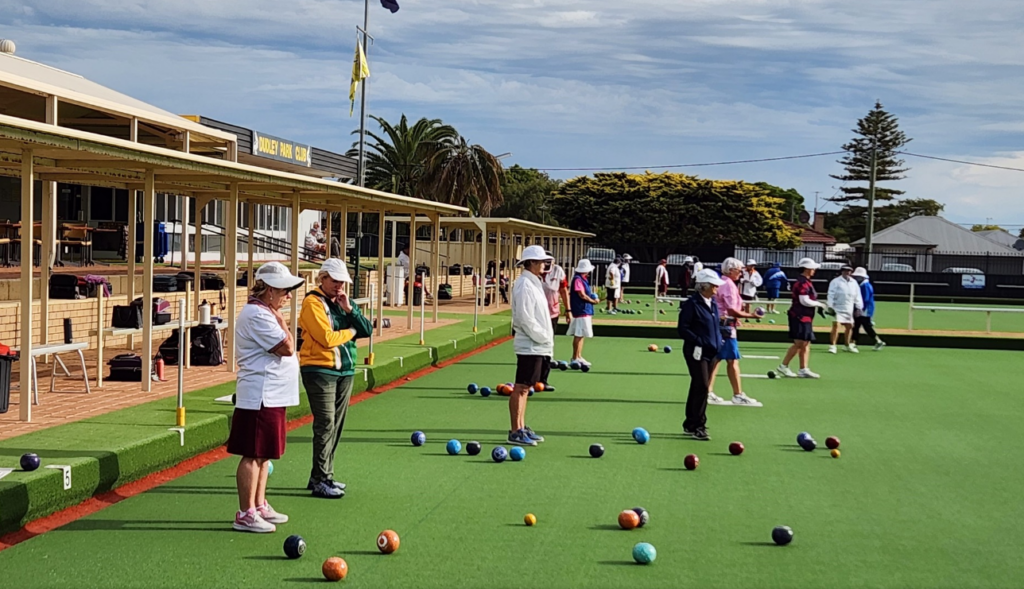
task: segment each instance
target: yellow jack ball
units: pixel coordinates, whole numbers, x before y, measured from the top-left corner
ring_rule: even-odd
[[[830,453],[833,458],[839,458],[841,454],[839,449],[832,449]]]
[[[527,514],[524,518],[524,521],[525,525],[529,526],[533,526],[537,523],[537,519],[535,515],[531,514]]]

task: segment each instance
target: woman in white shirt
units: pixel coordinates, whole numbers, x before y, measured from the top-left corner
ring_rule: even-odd
[[[236,327],[236,345],[238,370],[235,406],[227,448],[228,452],[242,457],[236,473],[239,503],[233,527],[237,531],[264,533],[274,532],[277,524],[288,522],[288,517],[275,511],[267,502],[265,494],[270,460],[279,459],[284,453],[286,437],[286,407],[299,405],[299,364],[295,343],[280,310],[291,297],[291,292],[303,284],[303,279],[294,276],[279,262],[269,262],[258,269],[248,302],[238,316]]]

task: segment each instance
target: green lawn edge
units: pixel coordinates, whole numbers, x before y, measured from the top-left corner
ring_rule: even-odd
[[[234,393],[235,383],[231,382],[185,394],[187,416],[184,438],[174,430],[176,399],[172,397],[153,401],[99,416],[0,441],[0,467],[17,469],[0,481],[0,533],[15,531],[32,521],[54,513],[223,445],[227,439],[233,406],[214,399]],[[472,318],[428,331],[425,345],[420,347],[418,333],[374,345],[375,366],[358,366],[353,395],[393,382],[409,374],[487,345],[510,334],[509,318],[480,316],[476,334],[472,330]],[[19,466],[20,455],[33,451],[41,456],[43,464],[36,472],[22,472]],[[304,417],[310,413],[305,395],[300,395],[300,405],[288,409],[289,420]],[[72,485],[71,490],[64,490],[62,471],[47,466],[66,465],[71,467]]]

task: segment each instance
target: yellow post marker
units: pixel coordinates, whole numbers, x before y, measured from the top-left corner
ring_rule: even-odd
[[[185,427],[186,421],[186,410],[183,406],[176,408],[176,427]]]

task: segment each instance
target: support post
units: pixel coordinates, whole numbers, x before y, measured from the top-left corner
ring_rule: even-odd
[[[292,247],[291,273],[297,276],[299,271],[299,262],[300,234],[299,219],[301,211],[301,194],[296,190],[293,194],[291,213],[291,225]],[[290,324],[293,341],[297,341],[298,321],[298,295],[293,291],[290,304]]]
[[[500,261],[501,239],[501,225],[495,226],[496,239],[494,257],[493,259],[495,264],[495,273],[494,277],[495,281],[495,295],[494,300],[495,308],[500,310],[500,296],[498,296],[498,291],[500,288]]]
[[[56,182],[45,181],[41,183],[43,191],[41,201],[42,208],[40,237],[41,241],[39,267],[40,265],[39,320],[40,327],[39,340],[40,345],[48,345],[49,319],[49,298],[48,289],[49,279],[52,273],[55,248],[61,247],[56,243]],[[34,236],[34,227],[27,233]],[[23,236],[27,234],[23,230]]]
[[[378,242],[377,286],[376,290],[377,302],[376,300],[377,332],[378,337],[383,335],[383,300],[384,286],[385,264],[385,250],[386,212],[382,209],[379,214],[378,231],[379,231]],[[372,357],[369,362],[372,366]]]
[[[432,315],[432,323],[438,323],[439,307],[438,288],[442,281],[440,265],[440,233],[441,229],[440,220],[440,212],[434,214],[434,220],[432,235],[433,249],[432,247],[433,259],[431,266],[432,275],[431,286],[433,304]]]
[[[154,259],[152,254],[155,237],[153,229],[154,223],[155,187],[156,175],[154,169],[146,170],[145,185],[143,193],[143,221],[144,225],[143,248],[143,327],[141,351],[142,363],[142,392],[148,392],[152,391],[153,337],[153,291]]]
[[[248,209],[248,221],[247,272],[247,290],[252,288],[254,277],[254,252],[255,246],[254,242],[255,212],[256,205],[250,203],[246,203]]]
[[[486,273],[485,275],[487,257],[486,253],[488,238],[488,230],[486,222],[478,222],[477,224],[480,231],[481,242],[480,257],[480,263],[477,273],[478,277],[474,303],[479,310],[474,312],[474,323],[473,330],[475,334],[478,330],[477,323],[477,318],[478,312],[483,312],[483,306],[486,295]]]
[[[21,364],[19,374],[20,393],[19,398],[19,417],[21,421],[31,422],[33,380],[32,357],[33,337],[32,329],[33,317],[32,295],[33,277],[33,244],[34,202],[33,196],[34,176],[33,151],[25,148],[22,152],[21,181],[21,221],[22,249],[21,258],[20,345]]]
[[[105,343],[104,339],[104,330],[107,324],[105,317],[104,293],[100,291],[97,297],[97,321],[96,325],[97,341],[97,370],[96,377],[97,387],[101,388],[103,384],[104,348]]]
[[[228,207],[227,218],[226,277],[228,296],[226,313],[228,321],[227,333],[228,337],[228,342],[226,346],[227,356],[227,367],[229,372],[234,372],[236,368],[236,320],[238,311],[237,306],[237,265],[239,189],[238,183],[231,183]]]
[[[138,225],[137,212],[137,206],[138,192],[134,189],[128,189],[128,242],[126,250],[127,266],[127,285],[128,303],[134,300],[136,291],[135,286],[137,239],[138,241],[137,229]],[[127,345],[129,349],[134,349],[134,344],[135,336],[130,334],[127,338]]]
[[[344,205],[340,214],[340,225],[338,238],[340,246],[339,249],[339,256],[341,260],[347,263],[348,260],[346,248],[346,244],[348,231],[347,223],[348,211],[348,206]],[[360,293],[356,292],[353,295],[358,298]],[[360,270],[356,267],[356,274]]]
[[[875,211],[875,190],[877,167],[877,145],[873,139],[871,157],[868,202],[868,210],[867,229],[865,237],[865,249],[869,262],[873,252],[874,213]]]
[[[407,317],[407,329],[412,330],[413,326],[414,308],[414,290],[417,247],[416,232],[417,211],[411,211],[410,220],[409,267],[407,301],[408,310]]]
[[[194,302],[192,302],[193,320],[198,320],[199,316],[199,307],[201,303],[202,243],[202,229],[203,225],[202,216],[205,207],[210,200],[207,198],[201,198],[197,197],[195,205],[195,233],[193,237],[193,246],[195,258],[193,266],[194,270],[193,293]]]
[[[188,228],[189,206],[189,197],[185,195],[179,196],[181,213],[181,230],[180,239],[181,261],[180,267],[182,271],[186,271],[188,267],[187,255],[188,253]]]

